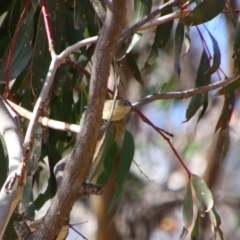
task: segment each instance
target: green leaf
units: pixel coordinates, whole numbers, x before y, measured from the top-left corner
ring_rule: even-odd
[[[46,35],[44,22],[42,14],[40,14],[38,24],[36,36],[36,40],[34,46],[32,60],[32,69],[31,80],[32,88],[33,92],[36,97],[40,95],[39,94],[41,90],[47,74],[51,59],[51,56],[50,56],[48,43]]]
[[[184,40],[186,48],[185,53],[182,55],[184,55],[189,51],[191,43],[190,31],[190,27],[186,26],[184,26],[185,37]]]
[[[5,50],[8,49],[8,46],[11,40],[9,36],[5,36],[7,37],[2,37],[0,41],[0,59],[3,57],[5,52],[9,52]]]
[[[188,228],[187,230],[184,226],[183,229],[180,235],[180,239],[183,240],[184,240],[188,233]]]
[[[124,184],[125,186],[124,182],[119,186],[118,187],[115,193],[114,194],[114,195],[110,203],[110,205],[108,211],[108,212],[112,212],[111,211],[115,205],[122,195],[124,191]]]
[[[175,70],[177,74],[177,75],[179,78],[181,73],[180,60],[181,54],[183,41],[184,37],[184,27],[183,23],[179,20],[176,30],[174,40],[174,44],[175,60],[174,67],[175,65]]]
[[[1,161],[0,176],[0,189],[1,189],[6,180],[8,173],[8,158],[6,146],[3,138],[2,137],[1,135],[0,138],[0,157]]]
[[[222,127],[218,137],[216,146],[215,151],[217,151],[217,154],[219,154],[220,158],[219,160],[221,164],[225,158],[229,148],[230,144],[230,140],[229,127],[227,123],[227,125]]]
[[[202,110],[199,116],[198,120],[198,122],[205,112],[207,107],[208,95],[207,93],[203,93],[201,94],[200,94],[193,96],[190,102],[186,112],[186,121],[190,120],[201,106],[203,106]],[[204,49],[203,51],[199,66],[196,80],[195,87],[200,87],[206,85],[210,83],[210,76],[205,76],[205,72],[210,66],[208,57]]]
[[[32,190],[33,180],[33,176],[31,175],[26,177],[26,182],[24,188],[24,190],[22,195],[21,202],[20,206],[21,212],[26,212],[29,202],[33,201],[32,196]]]
[[[120,161],[117,171],[116,176],[116,182],[120,185],[124,182],[129,172],[130,167],[133,159],[134,153],[135,148],[134,141],[132,134],[126,130],[125,129],[124,139],[122,148],[121,152]]]
[[[91,181],[96,175],[99,171],[101,167],[104,163],[106,161],[111,161],[108,158],[108,154],[110,151],[113,145],[113,132],[110,130],[109,132],[108,130],[105,141],[104,148],[101,158],[93,172],[90,178]]]
[[[130,53],[134,46],[135,46],[142,36],[142,33],[136,33],[124,43],[121,50],[118,52],[117,59],[118,61],[122,59],[129,53]]]
[[[50,64],[51,58],[49,50],[49,46],[48,41],[46,35],[46,30],[42,14],[40,14],[39,17],[38,22],[36,39],[34,47],[33,55],[32,60],[32,72],[31,81],[33,89],[35,96],[38,96],[41,90],[47,74]],[[58,0],[54,0],[46,2],[49,13],[50,16],[56,16],[49,18],[50,22],[52,38],[55,52],[59,53],[65,48],[66,34],[66,8],[64,3]],[[55,78],[54,87],[59,86],[58,79],[59,78]]]
[[[207,109],[208,105],[208,98],[206,93],[203,98],[202,97],[203,102],[201,111],[199,113],[197,122],[199,122],[201,118],[202,118]]]
[[[240,49],[240,20],[239,20],[236,26],[235,36],[234,41],[234,50],[236,51]]]
[[[193,220],[193,203],[191,187],[190,182],[187,186],[186,192],[184,197],[183,208],[183,215],[184,225],[187,230],[191,225]]]
[[[206,212],[208,212],[212,209],[214,202],[213,197],[211,192],[206,184],[201,178],[194,174],[192,174],[191,178],[191,182],[193,187],[196,194],[198,208],[201,216],[204,216]]]
[[[99,185],[105,185],[108,181],[111,175],[113,168],[114,164],[113,163],[116,158],[117,154],[117,147],[116,142],[113,142],[107,154],[106,155],[105,159],[103,163],[104,170],[103,171],[99,177],[98,176],[97,183]]]
[[[68,34],[66,34],[66,40],[70,46],[71,45],[75,44],[78,41],[84,38],[83,33],[84,35],[84,31],[87,26],[87,24],[86,19],[78,19],[78,12],[77,13],[75,12],[78,10],[74,9],[74,17],[72,11],[68,10],[66,12],[66,30]],[[79,1],[75,1],[75,2],[78,8],[79,4],[83,3]],[[81,51],[81,49],[77,50],[80,51]],[[80,6],[82,7],[84,6]],[[76,17],[77,19],[75,19]],[[72,26],[76,26],[74,27]],[[77,26],[77,29],[76,27]]]
[[[130,41],[126,51],[126,54],[130,53],[133,48],[140,39],[142,36],[142,34],[140,33],[135,33],[131,39],[131,41]]]
[[[217,71],[221,63],[221,53],[217,42],[214,37],[209,31],[206,27],[206,29],[211,39],[213,46],[213,61],[212,65],[205,73],[205,75],[210,75]]]
[[[130,53],[126,55],[126,59],[129,67],[133,75],[138,82],[142,84],[143,82],[141,75],[141,73],[136,62],[131,53]]]
[[[171,35],[171,33],[173,25],[173,21],[169,21],[165,23],[158,26],[156,29],[154,41],[150,51],[147,59],[144,65],[144,69],[153,64],[154,62],[155,64],[155,60],[158,56],[158,49],[163,49],[167,43]],[[162,16],[172,13],[172,8],[167,9],[169,10],[164,11],[161,15]],[[164,2],[166,2],[165,0]]]
[[[82,3],[86,3],[84,1],[82,2],[75,0],[74,3],[74,26],[76,29],[80,29],[82,25],[82,19],[81,6],[84,4]]]
[[[26,16],[21,26],[14,46],[13,47],[13,52],[10,64],[9,80],[16,78],[22,71],[25,68],[29,61],[32,53],[31,44],[33,36],[33,17],[34,13],[33,9],[31,9]],[[9,52],[9,48],[8,48],[5,53],[5,54],[1,60],[0,71],[0,79],[5,79],[6,73],[7,64]]]
[[[221,224],[221,220],[219,216],[214,207],[209,211],[209,217],[211,222],[213,226],[213,229],[220,226]]]
[[[192,26],[204,23],[205,22],[209,21],[215,17],[220,13],[221,13],[224,8],[226,0],[205,0],[201,2],[191,11],[191,13],[186,16],[183,20],[186,25],[190,25]]]
[[[140,20],[144,17],[150,13],[152,5],[152,0],[134,0],[134,21],[135,23]]]
[[[219,128],[226,127],[228,124],[231,118],[232,114],[234,108],[235,98],[234,92],[227,94],[224,95],[224,105],[219,119],[216,126],[215,131],[216,132]]]
[[[211,236],[209,240],[216,240],[216,232],[214,232],[212,236]]]
[[[234,91],[238,88],[240,87],[240,76],[237,77],[237,78],[232,81],[227,85],[221,88],[221,89],[217,91],[215,95],[218,96],[229,93]]]
[[[240,69],[240,20],[239,20],[236,26],[235,36],[234,41],[234,52],[233,56],[234,60],[234,68],[235,68],[238,75],[239,75]]]
[[[191,240],[198,240],[199,238],[199,213],[198,211],[196,219],[195,218],[195,222],[191,233]]]

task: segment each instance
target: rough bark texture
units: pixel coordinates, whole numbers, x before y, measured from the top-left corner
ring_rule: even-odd
[[[80,135],[70,156],[70,160],[66,165],[64,176],[55,197],[47,214],[38,230],[30,235],[27,239],[55,239],[58,235],[65,220],[68,216],[74,202],[82,195],[79,195],[79,188],[83,187],[89,173],[98,137],[105,95],[107,86],[107,82],[110,70],[110,65],[114,56],[117,42],[122,30],[126,11],[125,0],[118,0],[106,3],[111,5],[111,10],[107,9],[106,19],[102,28],[95,52],[89,97],[89,101],[83,128]]]

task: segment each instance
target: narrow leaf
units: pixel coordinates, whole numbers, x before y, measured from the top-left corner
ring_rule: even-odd
[[[229,122],[231,118],[232,114],[234,108],[235,98],[234,92],[227,94],[224,95],[224,105],[219,119],[216,126],[215,131],[215,133],[218,129],[228,125]]]
[[[229,128],[228,123],[226,126],[222,127],[218,137],[215,151],[217,151],[217,155],[218,153],[220,157],[219,158],[220,163],[222,163],[227,154],[230,145],[230,141]]]
[[[2,136],[0,136],[0,157],[1,161],[0,176],[0,187],[1,189],[6,180],[8,173],[8,159],[6,147],[4,140]]]
[[[119,186],[118,187],[117,191],[115,192],[113,197],[110,203],[109,209],[108,212],[112,212],[111,211],[115,205],[122,195],[124,191],[124,183]]]
[[[152,0],[134,0],[134,21],[135,23],[140,20],[144,17],[150,13],[152,5]]]
[[[195,222],[191,233],[191,240],[198,240],[199,238],[199,213],[198,211],[196,219],[195,218]]]
[[[33,92],[37,98],[41,90],[50,64],[51,58],[50,56],[48,43],[46,35],[45,30],[44,20],[42,14],[40,14],[38,24],[36,36],[36,39],[33,51],[32,62],[32,66],[31,83]]]
[[[143,83],[141,75],[141,73],[136,62],[131,53],[130,53],[126,55],[126,59],[129,67],[134,77],[138,82],[142,84]]]
[[[107,156],[112,146],[113,142],[113,133],[112,131],[108,131],[107,135],[106,136],[104,147],[104,149],[100,160],[94,170],[90,178],[91,181],[96,175],[99,171],[101,166],[102,166],[107,159]]]
[[[206,110],[207,102],[207,93],[203,93],[201,94],[200,94],[193,96],[190,102],[186,112],[186,121],[187,121],[192,118],[197,111],[202,105],[203,107],[202,112],[200,113],[198,121],[201,118]],[[203,51],[199,66],[196,80],[195,87],[200,87],[206,85],[210,83],[210,76],[205,76],[204,74],[205,72],[210,66],[208,57],[204,49]]]
[[[235,36],[234,41],[234,52],[233,56],[234,60],[234,69],[239,75],[240,67],[240,20],[239,20],[236,26]]]
[[[129,172],[130,167],[133,159],[135,146],[134,144],[134,140],[132,134],[126,130],[125,131],[125,132],[123,144],[121,152],[120,161],[117,171],[116,176],[116,182],[121,185],[125,180]]]
[[[218,96],[229,93],[234,91],[238,88],[240,87],[240,76],[238,77],[232,81],[227,85],[223,87],[219,90],[217,91],[215,95]]]
[[[209,217],[211,222],[213,226],[213,228],[218,227],[221,225],[221,220],[219,216],[214,207],[209,211]]]
[[[130,44],[127,49],[126,52],[127,54],[130,53],[130,52],[136,44],[140,39],[142,36],[143,35],[139,33],[135,33],[133,36],[133,38],[131,40]]]
[[[180,59],[182,48],[183,41],[184,37],[184,26],[182,22],[180,21],[179,21],[177,26],[174,39],[175,57],[175,70],[177,74],[178,77],[180,77],[181,71],[180,63]]]
[[[117,151],[117,147],[116,142],[113,142],[110,149],[109,150],[107,154],[103,163],[103,167],[104,169],[100,176],[99,176],[97,180],[97,184],[101,185],[105,185],[108,181],[111,175],[113,168],[113,162],[116,157]]]
[[[198,208],[201,216],[205,216],[205,212],[209,212],[212,209],[214,201],[213,202],[213,197],[211,192],[206,184],[201,178],[194,174],[192,174],[191,181],[191,182],[196,194]]]
[[[187,15],[184,19],[184,23],[187,25],[192,25],[190,26],[201,24],[205,22],[209,21],[215,17],[220,13],[221,13],[225,5],[226,0],[203,0],[205,1],[201,1],[191,12],[191,13]]]
[[[184,240],[188,233],[188,228],[187,230],[184,226],[183,229],[180,235],[180,239],[183,240]]]
[[[142,34],[140,33],[136,33],[133,35],[134,36],[130,38],[124,43],[122,48],[118,54],[117,59],[118,61],[122,59],[129,53],[130,53],[134,46],[135,46],[142,36]]]
[[[212,236],[211,236],[209,240],[216,240],[216,232],[214,232]]]
[[[234,50],[236,51],[240,49],[240,20],[239,20],[236,26],[235,36],[234,41]]]
[[[185,37],[184,40],[186,48],[185,52],[182,56],[182,57],[189,51],[191,43],[190,31],[190,27],[186,26],[184,26]]]
[[[193,220],[193,203],[191,187],[190,182],[187,186],[186,192],[184,197],[183,208],[183,215],[184,225],[187,230],[191,225]]]
[[[33,21],[34,11],[35,10],[31,9],[26,16],[21,26],[13,49],[13,53],[12,58],[10,64],[9,80],[11,80],[17,77],[27,65],[31,57],[32,52],[31,43],[32,45],[33,31]],[[9,51],[9,49],[8,49],[3,57],[0,62],[0,79],[5,79],[6,72],[7,62]]]
[[[158,56],[158,51],[159,49],[163,49],[167,43],[171,35],[171,33],[173,25],[173,21],[170,21],[163,24],[159,25],[156,29],[154,41],[150,51],[147,59],[144,65],[144,69],[146,69],[146,68],[156,62],[155,61],[155,60]],[[161,16],[163,16],[172,13],[172,8],[170,8],[162,13]],[[166,2],[165,0],[164,2]]]
[[[211,39],[213,47],[213,61],[212,65],[205,73],[205,75],[210,75],[217,71],[221,63],[221,53],[217,42],[213,35],[211,34],[207,28],[206,29]]]

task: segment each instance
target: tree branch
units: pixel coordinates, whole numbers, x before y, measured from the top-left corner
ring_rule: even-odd
[[[132,105],[132,110],[138,109],[139,108],[146,104],[156,100],[165,99],[185,99],[193,96],[199,94],[211,91],[221,87],[223,87],[234,81],[236,79],[229,78],[229,79],[211,84],[201,87],[188,90],[180,92],[176,92],[162,93],[163,92],[152,94],[154,95],[149,95],[143,98],[137,102],[133,104]]]
[[[4,101],[0,96],[0,112],[1,120],[0,129],[0,133],[4,140],[8,151],[9,175],[1,189],[0,196],[0,239],[2,239],[5,229],[12,214],[21,198],[23,191],[23,184],[20,183],[18,176],[20,171],[22,167],[22,162],[20,162],[22,155],[22,150],[23,138],[20,125],[17,119],[15,113],[11,109]]]
[[[156,9],[148,15],[138,22],[131,27],[127,29],[124,30],[120,39],[118,43],[118,47],[120,47],[126,40],[127,39],[133,35],[136,31],[140,29],[140,27],[152,20],[154,18],[161,13],[166,10],[178,4],[179,4],[180,1],[178,0],[172,0],[162,5],[158,8]]]
[[[72,132],[75,133],[79,133],[82,127],[76,124],[72,124],[64,122],[51,119],[50,119],[46,117],[42,117],[40,116],[37,122],[43,126],[54,129],[62,131]],[[14,103],[9,100],[7,100],[7,101],[12,108],[21,116],[29,120],[32,119],[33,115],[33,113],[22,107]]]
[[[67,162],[64,176],[47,214],[38,230],[31,234],[31,236],[27,239],[55,239],[69,214],[74,202],[80,197],[78,189],[84,184],[89,174],[96,145],[101,122],[103,108],[107,86],[107,83],[110,70],[110,66],[115,53],[117,43],[121,33],[125,17],[126,6],[125,5],[125,0],[116,0],[118,1],[113,1],[112,10],[107,9],[107,15],[98,41],[94,58],[92,75],[90,84],[89,101],[84,122],[84,127],[81,132],[73,150],[70,156],[70,161]]]

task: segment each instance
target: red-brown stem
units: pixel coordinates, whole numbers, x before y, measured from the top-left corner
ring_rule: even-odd
[[[66,63],[74,67],[78,70],[88,78],[90,79],[91,76],[89,72],[80,66],[76,63],[68,59],[64,60],[66,61]]]
[[[5,91],[3,95],[5,97],[7,97],[7,94],[9,94],[11,98],[11,94],[9,90],[9,75],[11,67],[11,62],[14,48],[17,36],[19,32],[21,23],[22,23],[25,16],[27,12],[29,6],[30,0],[27,0],[25,3],[23,12],[22,13],[16,27],[13,38],[10,45],[8,57],[7,62],[6,74],[5,76],[6,80]]]
[[[47,37],[49,45],[49,50],[50,52],[54,52],[53,40],[52,33],[50,26],[49,17],[48,11],[47,9],[45,0],[41,0],[42,10],[43,15],[44,19],[45,27],[47,35]]]
[[[212,56],[210,51],[202,34],[199,28],[198,27],[197,25],[196,28],[202,41],[203,47],[204,48],[207,50],[208,54],[210,59],[212,59]]]
[[[194,0],[189,0],[191,1],[188,1],[182,4],[181,9],[182,10],[186,9],[188,6],[194,2]]]
[[[192,175],[192,174],[183,161],[172,144],[169,138],[165,136],[161,128],[155,126],[143,113],[136,109],[137,110],[134,110],[141,119],[148,124],[154,128],[163,138],[163,139],[167,141],[170,147],[179,161],[182,166],[185,170],[188,175],[189,180],[190,179]],[[112,90],[108,89],[107,90],[110,94],[114,94]],[[118,97],[119,98],[121,99],[122,98]]]
[[[183,161],[172,144],[169,138],[165,136],[163,132],[157,127],[144,115],[138,110],[135,110],[135,111],[142,120],[154,128],[163,138],[163,139],[167,141],[170,147],[179,161],[182,166],[185,170],[188,175],[189,180],[190,179],[192,175],[192,174]]]

